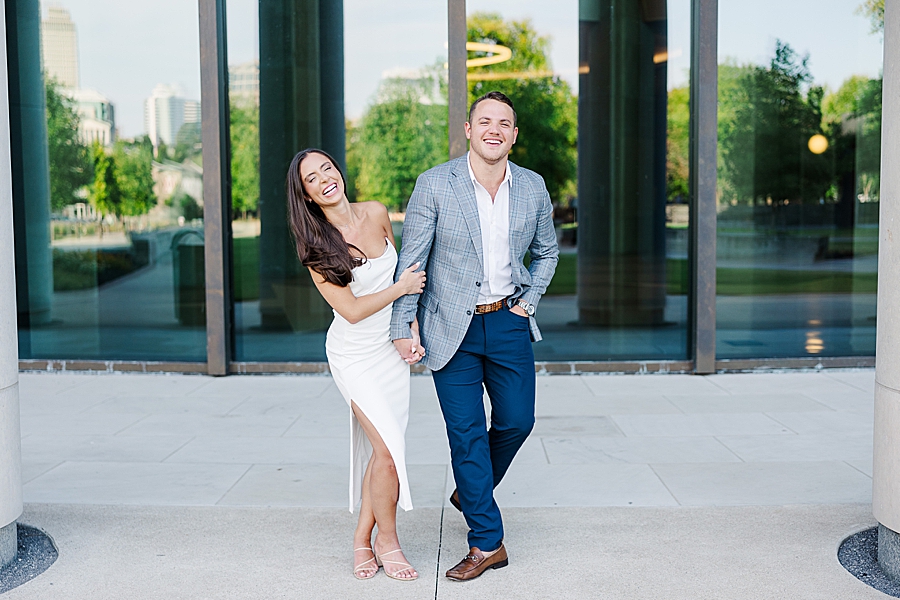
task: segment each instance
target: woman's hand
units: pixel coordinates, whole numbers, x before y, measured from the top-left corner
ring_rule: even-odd
[[[412,294],[421,294],[424,290],[426,278],[425,272],[415,272],[420,263],[415,263],[403,271],[396,284],[403,295]]]

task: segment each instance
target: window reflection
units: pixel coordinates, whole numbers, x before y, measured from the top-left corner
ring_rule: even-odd
[[[205,360],[205,290],[203,269],[202,170],[200,158],[199,67],[196,6],[186,0],[162,5],[155,15],[143,15],[142,30],[131,36],[133,15],[126,6],[102,9],[89,0],[66,0],[41,9],[36,0],[8,1],[8,45],[11,49],[10,74],[14,204],[20,355],[25,358]],[[169,52],[181,57],[179,62],[170,61]]]
[[[557,271],[536,315],[545,339],[534,347],[537,360],[684,359],[687,355],[688,111],[687,60],[681,58],[689,42],[689,4],[659,1],[641,3],[605,0],[563,3],[511,2],[500,0],[467,1],[469,43],[486,44],[487,48],[470,48],[470,60],[495,55],[489,45],[511,48],[511,57],[501,63],[468,69],[470,101],[491,89],[502,90],[516,102],[520,132],[510,160],[544,176],[553,205],[561,256]]]
[[[881,118],[880,36],[869,31],[866,15],[856,14],[857,2],[841,2],[841,12],[819,11],[815,3],[801,2],[788,6],[766,2],[753,8],[753,14],[740,7],[723,4],[720,21],[718,210],[718,354],[721,358],[872,355],[874,350]],[[770,10],[785,23],[777,29],[757,16]],[[742,45],[736,46],[731,34],[736,33]],[[842,48],[843,56],[835,56],[835,47]],[[803,23],[791,19],[803,15]]]

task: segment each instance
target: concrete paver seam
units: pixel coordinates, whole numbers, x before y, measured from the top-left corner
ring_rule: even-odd
[[[170,458],[196,439],[197,439],[197,435],[189,439],[183,444],[174,450],[160,461],[158,461],[165,464],[168,460]]]
[[[741,462],[747,462],[739,455],[733,450],[729,447],[717,436],[711,436],[729,452],[735,456]]]
[[[663,479],[658,473],[655,468],[653,464],[646,464],[651,470],[657,478],[661,484],[680,507],[684,505],[682,503],[669,487]]]
[[[147,413],[142,417],[120,429],[112,434],[113,436],[117,436],[132,427],[152,416],[152,413]]]
[[[872,476],[867,473],[866,473],[857,467],[852,464],[848,461],[842,461],[846,464],[857,471],[861,473],[870,479],[872,479]]]
[[[544,438],[539,436],[539,440],[545,456],[547,464],[551,464],[551,463],[547,449],[545,444],[544,443]]]
[[[764,412],[763,411],[762,415],[770,419],[795,435],[800,435],[799,433],[791,428],[768,413]]]
[[[217,507],[221,501],[241,482],[254,467],[256,465],[250,464],[241,476],[237,478],[231,486],[218,498],[214,504]]]

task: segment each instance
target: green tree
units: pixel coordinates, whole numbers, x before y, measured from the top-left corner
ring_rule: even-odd
[[[502,91],[514,101],[518,118],[519,136],[511,152],[511,159],[518,165],[534,170],[544,177],[551,199],[564,205],[576,192],[577,142],[577,100],[568,83],[552,73],[549,59],[550,39],[537,33],[528,19],[504,21],[500,14],[479,12],[472,15],[467,20],[469,41],[490,44],[497,44],[510,48],[513,54],[507,62],[470,69],[469,93],[470,102],[491,90]],[[509,73],[511,78],[479,80],[478,75],[495,77],[503,73]],[[487,53],[475,53],[476,57]]]
[[[441,68],[436,65],[425,69],[418,79],[389,79],[383,82],[377,93],[375,102],[369,106],[357,127],[349,127],[347,138],[347,158],[352,200],[377,200],[394,210],[404,209],[420,173],[446,160],[448,155],[446,91]]]
[[[197,164],[202,166],[202,152],[201,125],[198,121],[194,123],[185,123],[180,127],[176,137],[176,144],[171,153],[172,160],[180,163],[186,160],[191,160]]]
[[[872,33],[883,33],[884,27],[884,0],[866,0],[857,8],[857,13],[867,16],[870,20]]]
[[[813,135],[822,133],[822,102],[825,89],[811,84],[812,79],[808,67],[808,56],[800,58],[788,44],[777,41],[774,56],[768,66],[736,67],[726,64],[719,81],[725,83],[720,88],[720,147],[722,151],[720,178],[728,181],[721,189],[726,199],[756,203],[771,202],[819,201],[831,186],[830,151],[817,155],[808,150],[807,144]]]
[[[79,191],[93,180],[93,166],[90,148],[80,139],[79,130],[80,118],[71,100],[62,93],[57,82],[48,76],[45,81],[49,160],[50,170],[50,187],[51,209],[57,212],[68,205],[82,201]]]
[[[119,216],[136,216],[145,214],[156,204],[157,200],[153,188],[154,183],[152,173],[153,152],[150,140],[146,136],[134,142],[118,141],[114,144],[112,155],[116,183],[119,189],[121,197],[118,210],[115,214]]]
[[[231,105],[230,114],[231,156],[231,180],[232,210],[237,214],[245,215],[257,212],[260,191],[259,164],[260,151],[259,130],[259,107],[254,104],[240,104],[236,103]]]
[[[92,150],[94,169],[94,179],[89,192],[89,201],[101,216],[113,215],[118,216],[121,210],[122,197],[115,174],[115,159],[98,143],[94,143]]]
[[[689,119],[690,115],[689,102],[689,88],[685,86],[671,89],[668,94],[667,113],[667,149],[666,153],[667,161],[666,171],[667,185],[667,199],[671,202],[676,201],[687,202],[689,191]]]

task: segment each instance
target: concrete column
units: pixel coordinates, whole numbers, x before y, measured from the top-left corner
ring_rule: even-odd
[[[14,261],[6,259],[0,261],[0,341],[0,401],[0,568],[15,559],[17,548],[16,520],[22,512],[21,453],[21,438],[19,422],[18,383],[18,365],[16,307],[16,287]],[[11,257],[14,252],[10,137],[6,43],[0,45],[0,257]],[[5,12],[0,10],[0,34],[5,39],[6,25]]]
[[[900,473],[900,350],[900,306],[895,298],[900,286],[900,54],[900,6],[893,0],[885,3],[882,157],[880,202],[875,402],[873,488],[873,513],[879,523],[878,560],[885,573],[893,580],[900,580]]]

